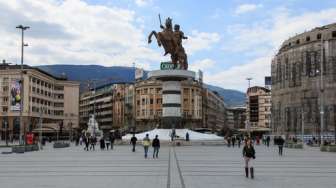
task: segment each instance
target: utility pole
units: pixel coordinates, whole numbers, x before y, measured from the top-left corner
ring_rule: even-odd
[[[304,146],[304,109],[302,105],[302,111],[301,126],[301,135],[302,143]]]
[[[323,145],[324,125],[324,78],[323,80],[324,69],[323,65],[324,59],[324,43],[323,36],[321,33],[321,53],[320,74],[320,140],[322,141],[319,143]]]
[[[7,120],[4,121],[5,129],[5,136],[6,146],[8,146],[8,135],[7,137],[8,131],[8,125]]]
[[[248,91],[250,87],[250,83],[253,78],[252,77],[249,77],[245,79],[248,81],[248,88],[246,94],[247,99],[247,103],[249,104],[249,100]],[[246,128],[248,132],[249,137],[251,137],[251,128],[250,121],[249,119],[246,123]],[[249,113],[248,113],[250,116],[251,111],[249,107]]]
[[[25,137],[25,126],[24,126],[22,114],[23,110],[23,96],[24,98],[23,91],[24,87],[23,86],[23,70],[24,52],[24,47],[29,45],[24,43],[24,31],[30,28],[31,27],[27,26],[20,25],[15,28],[20,29],[21,29],[21,63],[20,80],[20,139],[20,144],[24,143],[22,144],[26,145],[25,138],[22,139],[22,137]],[[23,127],[23,131],[22,129]]]
[[[43,136],[42,131],[42,121],[43,123],[42,116],[44,108],[41,106],[40,109],[40,121],[39,119],[40,123],[39,121],[40,127],[40,135],[39,133],[40,140],[40,147],[41,151],[43,148],[42,144],[43,140],[42,136],[43,138],[42,134]]]

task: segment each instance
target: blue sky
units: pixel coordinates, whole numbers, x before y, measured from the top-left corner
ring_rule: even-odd
[[[167,1],[151,0],[70,0],[66,1],[58,0],[14,0],[12,1],[0,1],[0,34],[4,36],[0,40],[3,45],[0,49],[0,57],[14,63],[19,62],[20,48],[20,34],[14,27],[19,24],[31,25],[31,29],[26,32],[26,41],[30,44],[26,51],[26,63],[31,65],[52,64],[97,64],[107,66],[121,65],[130,66],[135,62],[136,66],[151,70],[159,68],[159,62],[169,59],[162,56],[163,50],[154,43],[148,45],[146,41],[151,30],[160,30],[159,25],[158,14],[161,14],[162,22],[168,16],[173,18],[173,23],[180,24],[183,31],[189,38],[183,42],[188,55],[190,69],[195,70],[201,69],[204,73],[204,80],[208,83],[228,88],[244,91],[247,85],[246,77],[253,77],[252,85],[263,85],[263,77],[270,75],[270,64],[272,58],[283,41],[292,36],[318,26],[336,22],[336,0],[324,0],[320,1],[312,0],[263,0],[256,1],[230,0],[210,0],[206,1],[186,0],[171,0]]]

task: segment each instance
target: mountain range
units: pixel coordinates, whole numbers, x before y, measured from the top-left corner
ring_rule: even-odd
[[[93,79],[97,80],[98,85],[96,86],[112,83],[133,83],[135,76],[135,68],[133,67],[116,66],[108,67],[97,65],[42,65],[37,67],[53,75],[58,76],[66,76],[69,80],[73,80],[81,82],[81,89],[87,88],[88,80],[93,80]],[[236,90],[226,89],[216,86],[205,84],[207,88],[218,93],[218,94],[224,98],[226,105],[231,106],[237,106],[244,105],[245,101],[245,94],[242,92]]]

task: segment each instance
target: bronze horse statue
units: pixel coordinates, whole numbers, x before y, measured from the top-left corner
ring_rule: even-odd
[[[153,34],[157,40],[158,46],[163,46],[165,52],[164,56],[168,54],[172,55],[171,56],[172,63],[175,65],[175,69],[177,68],[186,70],[188,66],[187,60],[187,56],[182,45],[182,42],[180,42],[180,36],[182,32],[178,31],[173,31],[172,24],[172,20],[171,18],[167,18],[165,23],[165,27],[160,24],[160,28],[164,30],[160,32],[153,31],[149,34],[148,39],[148,43],[152,42],[151,38],[152,38]],[[186,39],[187,37],[182,36],[183,39]]]

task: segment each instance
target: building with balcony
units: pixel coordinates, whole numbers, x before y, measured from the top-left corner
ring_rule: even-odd
[[[221,132],[227,130],[228,128],[226,124],[226,109],[225,105],[224,100],[218,93],[205,88],[203,90],[203,98],[204,96],[203,105],[203,123],[202,128],[207,128],[212,130],[212,132]]]
[[[233,130],[237,130],[244,129],[246,124],[246,107],[229,107],[227,108],[226,109],[226,118],[227,122],[226,122],[229,129]]]
[[[134,87],[135,95],[135,118],[136,130],[137,132],[151,129],[156,128],[160,128],[162,113],[162,82],[158,80],[150,79],[145,80],[138,80],[135,84],[135,89]],[[182,121],[182,127],[194,129],[192,128],[202,127],[202,98],[202,86],[200,82],[193,80],[186,80],[182,82],[181,98]]]
[[[246,118],[248,127],[250,130],[248,131],[257,132],[267,132],[270,130],[271,124],[271,90],[267,89],[268,88],[257,86],[252,87],[248,88],[247,93],[247,101]]]
[[[0,64],[0,118],[2,139],[6,133],[9,139],[18,139],[21,131],[21,135],[29,131],[35,131],[40,128],[39,121],[42,117],[42,127],[44,134],[55,135],[61,128],[65,133],[78,128],[78,117],[79,110],[78,106],[79,98],[79,83],[74,81],[70,81],[63,77],[57,77],[35,67],[23,65],[23,77],[22,88],[20,75],[21,71],[21,65],[11,65],[3,63],[4,64]],[[23,122],[20,125],[20,109],[22,109]],[[23,106],[21,106],[20,100],[23,100]]]
[[[116,130],[121,131],[129,130],[134,124],[132,124],[133,116],[133,102],[134,104],[133,96],[134,88],[133,84],[123,83],[116,84],[108,84],[97,87],[95,90],[91,89],[88,91],[81,92],[79,105],[80,113],[80,126],[82,129],[86,129],[88,120],[91,114],[95,114],[96,121],[98,122],[99,127],[104,133],[108,133],[112,130]]]

